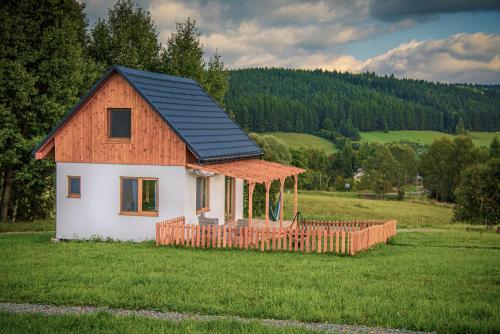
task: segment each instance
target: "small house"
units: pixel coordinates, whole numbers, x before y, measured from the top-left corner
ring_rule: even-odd
[[[256,183],[266,184],[268,200],[270,183],[276,180],[280,182],[282,196],[285,179],[292,176],[295,180],[294,212],[297,212],[297,175],[304,170],[261,160],[262,151],[234,121],[220,108],[196,82],[189,79],[113,66],[47,136],[34,151],[36,159],[54,159],[56,163],[56,237],[62,239],[85,239],[94,237],[141,241],[155,238],[155,223],[161,220],[184,216],[186,224],[199,224],[201,218],[210,218],[218,224],[228,224],[243,218],[244,182],[248,182],[248,223],[252,225],[252,194]],[[283,222],[283,204],[278,218]],[[269,209],[266,204],[266,224]]]

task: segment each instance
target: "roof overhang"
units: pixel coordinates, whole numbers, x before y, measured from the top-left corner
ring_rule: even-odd
[[[251,183],[266,183],[274,180],[283,179],[303,173],[305,170],[297,167],[289,166],[277,163],[259,159],[247,159],[245,160],[240,160],[203,165],[197,164],[186,164],[187,167],[196,170],[220,174],[245,180]]]

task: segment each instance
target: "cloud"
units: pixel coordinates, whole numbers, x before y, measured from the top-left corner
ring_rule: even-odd
[[[431,81],[481,83],[500,83],[500,35],[479,33],[471,34],[460,33],[441,40],[412,41],[403,44],[379,56],[355,63],[352,68],[353,71],[373,71],[378,74],[393,74],[397,77],[423,79]]]
[[[363,60],[346,54],[345,50],[349,45],[390,33],[401,32],[441,13],[482,10],[499,10],[500,2],[485,0],[468,1],[460,0],[361,0],[357,1],[339,0],[324,1],[278,0],[268,1],[262,0],[244,1],[222,0],[137,0],[139,5],[150,12],[159,33],[160,40],[164,45],[175,28],[175,22],[182,22],[189,16],[197,21],[202,43],[209,56],[218,50],[228,68],[264,66],[275,66],[312,69],[319,68],[331,70],[358,72],[369,70],[381,74],[393,74],[399,77],[409,77],[436,81],[496,83],[500,82],[498,65],[500,52],[499,35],[483,34],[460,34],[439,40],[409,41],[378,56]],[[115,0],[87,0],[87,11],[91,24],[99,17],[106,17],[108,8],[114,5]]]
[[[413,18],[423,20],[436,17],[436,14],[473,11],[496,11],[500,10],[500,2],[497,0],[476,0],[472,1],[468,0],[421,0],[417,1],[413,0],[370,0],[370,11],[373,17],[386,21],[395,21],[407,18]]]

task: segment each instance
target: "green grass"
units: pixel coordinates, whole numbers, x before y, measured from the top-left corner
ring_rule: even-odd
[[[451,139],[455,136],[449,134],[435,131],[421,131],[403,130],[401,131],[391,131],[387,133],[379,131],[361,132],[361,138],[360,142],[373,142],[384,143],[397,142],[404,140],[429,145],[435,140],[444,136]],[[323,138],[308,134],[300,133],[276,132],[264,133],[269,134],[274,136],[281,140],[291,148],[297,149],[301,147],[314,148],[318,148],[322,150],[327,154],[335,153],[336,149],[335,145],[331,142]],[[489,146],[492,140],[495,136],[500,137],[500,132],[472,132],[468,132],[476,146]]]
[[[286,144],[289,148],[298,149],[302,147],[311,148],[316,148],[324,151],[328,155],[334,153],[336,149],[335,145],[330,141],[326,139],[316,136],[308,134],[303,133],[275,132],[266,133],[264,134],[272,135],[281,140]]]
[[[98,305],[115,307],[183,311],[207,314],[240,315],[245,317],[291,319],[311,321],[357,324],[430,331],[462,333],[467,332],[496,332],[500,327],[500,279],[500,236],[493,233],[468,232],[450,229],[445,232],[425,233],[401,233],[388,245],[380,246],[351,258],[332,255],[306,255],[291,253],[263,253],[251,251],[203,250],[157,247],[151,243],[73,242],[49,243],[50,233],[0,235],[0,274],[0,300],[5,301],[53,304]]]
[[[435,131],[417,131],[405,130],[403,131],[391,131],[386,133],[379,131],[361,132],[361,138],[360,142],[374,142],[383,143],[398,142],[402,140],[421,143],[421,144],[430,145],[435,140],[443,136],[451,139],[455,136],[448,134]],[[500,135],[499,133],[489,132],[468,132],[476,146],[488,146],[493,138]]]
[[[380,219],[396,219],[398,222],[398,227],[435,227],[442,228],[449,225],[453,216],[453,212],[452,207],[448,205],[425,203],[417,203],[408,201],[370,200],[355,198],[351,198],[357,194],[349,193],[321,192],[300,192],[298,196],[299,209],[304,219],[321,219],[348,220],[357,219],[361,220]],[[288,192],[285,196],[284,211],[286,219],[292,219],[293,213],[293,194]]]
[[[280,329],[267,327],[255,322],[247,323],[226,320],[208,321],[188,321],[176,322],[136,317],[119,317],[106,314],[77,315],[66,315],[50,316],[35,314],[14,314],[0,313],[0,327],[2,333],[10,333],[14,334],[23,333],[45,333],[49,334],[56,333],[136,333],[140,334],[161,333],[263,333],[275,334],[296,333],[314,333],[309,331],[287,328]]]
[[[0,222],[0,233],[13,232],[27,232],[50,231],[55,231],[55,220],[38,220],[40,221],[26,222],[22,222],[10,223],[5,224]]]

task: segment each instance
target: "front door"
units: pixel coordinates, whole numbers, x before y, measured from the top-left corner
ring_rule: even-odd
[[[234,214],[235,202],[235,178],[225,176],[225,222],[229,222],[234,220],[235,216]]]

